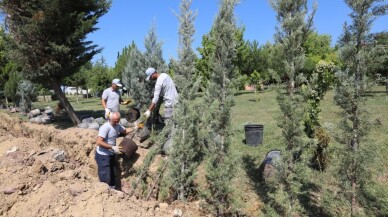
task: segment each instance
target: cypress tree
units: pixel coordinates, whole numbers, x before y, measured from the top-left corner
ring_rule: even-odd
[[[282,113],[278,122],[278,126],[282,129],[282,133],[286,146],[282,153],[282,159],[280,163],[278,177],[270,193],[270,197],[277,205],[277,211],[284,215],[293,216],[297,213],[306,213],[299,200],[303,193],[302,188],[303,178],[305,178],[306,165],[302,155],[303,149],[307,147],[307,143],[303,128],[303,124],[305,100],[296,87],[295,83],[298,79],[303,77],[301,72],[304,66],[304,51],[302,46],[306,40],[312,24],[313,17],[315,13],[315,7],[309,17],[307,17],[308,9],[307,4],[307,0],[270,0],[271,4],[277,15],[278,24],[275,39],[279,47],[282,73],[286,79],[286,90],[278,93],[278,102]]]
[[[376,148],[368,148],[367,144],[363,143],[363,139],[369,130],[370,126],[368,119],[369,115],[365,107],[366,99],[363,95],[368,87],[368,81],[367,73],[371,66],[373,53],[373,45],[370,32],[374,19],[379,16],[387,13],[388,4],[378,4],[383,0],[344,0],[353,12],[350,13],[351,25],[344,24],[344,31],[339,42],[339,55],[344,65],[344,70],[338,72],[339,83],[336,87],[335,96],[335,100],[342,110],[342,119],[340,123],[340,128],[342,129],[341,142],[347,147],[342,159],[342,166],[339,173],[344,180],[343,193],[350,203],[352,216],[356,216],[359,212],[357,208],[361,205],[365,208],[369,205],[375,206],[370,211],[375,215],[385,215],[375,211],[386,205],[381,198],[377,199],[373,194],[368,194],[366,190],[373,184],[372,177],[367,168],[367,164],[368,160],[373,159],[375,154],[370,152]]]
[[[220,0],[219,10],[212,28],[213,34],[211,36],[214,43],[214,51],[210,56],[211,71],[209,72],[210,76],[208,87],[203,98],[204,107],[203,108],[202,121],[201,125],[204,125],[204,138],[206,145],[205,168],[206,188],[203,193],[205,199],[209,205],[209,209],[217,216],[224,216],[231,212],[232,200],[232,196],[231,181],[234,175],[234,164],[232,154],[229,149],[231,141],[231,108],[234,103],[233,97],[234,89],[234,81],[237,71],[233,61],[236,57],[237,49],[235,34],[237,28],[235,22],[234,9],[238,2],[237,0]]]
[[[168,130],[173,132],[173,147],[169,154],[168,170],[165,176],[167,185],[172,187],[179,200],[186,200],[193,192],[193,181],[195,177],[195,170],[198,164],[199,142],[198,134],[199,116],[198,107],[193,100],[198,86],[198,82],[194,80],[195,68],[194,64],[196,57],[192,48],[193,36],[195,32],[194,24],[195,14],[189,9],[193,0],[182,0],[180,4],[180,13],[177,17],[179,21],[179,30],[178,61],[174,61],[173,68],[175,74],[174,78],[180,92],[180,99],[174,110],[173,119],[173,123],[167,126]]]
[[[156,69],[160,73],[168,73],[168,68],[163,57],[162,47],[163,43],[158,41],[156,25],[156,22],[154,21],[151,26],[145,39],[144,44],[146,49],[144,53],[145,65],[143,72],[145,78],[145,71],[148,67],[152,67]],[[146,88],[148,96],[147,102],[145,106],[149,106],[152,99],[154,86],[154,82],[146,82]],[[156,118],[158,118],[159,114],[160,103],[163,101],[159,101],[152,113],[152,123],[156,123]]]

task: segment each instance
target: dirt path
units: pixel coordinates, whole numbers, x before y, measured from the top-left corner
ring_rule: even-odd
[[[181,211],[184,216],[205,216],[199,209],[198,203],[177,203],[167,204],[156,201],[141,201],[122,192],[110,189],[107,185],[99,182],[96,175],[96,168],[94,157],[95,139],[98,131],[93,130],[74,128],[63,130],[57,129],[52,126],[33,124],[21,121],[15,116],[0,112],[0,216],[16,216],[91,216],[95,217],[104,216],[174,216],[174,213]],[[137,152],[139,156],[133,166],[139,166],[147,151],[139,148]]]

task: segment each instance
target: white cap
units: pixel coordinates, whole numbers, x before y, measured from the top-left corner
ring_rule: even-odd
[[[114,79],[113,78],[112,84],[114,84],[120,87],[122,87],[122,85],[120,81],[120,79],[116,79],[118,78]]]
[[[151,75],[157,71],[153,68],[148,68],[145,72],[146,76],[147,74],[146,81],[148,81],[149,80]]]

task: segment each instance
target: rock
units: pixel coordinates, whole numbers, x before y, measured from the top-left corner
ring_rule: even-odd
[[[92,122],[94,123],[89,123],[88,125],[88,129],[92,129],[97,130],[99,129],[99,124],[96,122]]]
[[[44,116],[40,115],[34,118],[35,119],[35,123],[41,124],[42,122],[42,117]]]
[[[159,203],[159,208],[162,209],[167,209],[169,206],[169,204],[165,203]]]
[[[63,172],[59,174],[58,173],[58,177],[61,179],[59,180],[70,180],[75,178],[75,174],[74,171],[70,170],[68,171]]]
[[[86,123],[82,123],[78,124],[79,129],[80,128],[87,129],[88,128],[88,124]]]
[[[153,142],[153,141],[148,140],[143,142],[142,142],[138,145],[141,147],[147,149],[151,146],[152,146]]]
[[[77,184],[72,184],[68,189],[71,195],[76,196],[86,191],[86,190],[82,184],[76,183]]]
[[[122,126],[127,128],[128,127],[130,126],[129,122],[126,120],[128,119],[122,118],[120,120],[120,125],[122,125]]]
[[[41,120],[43,121],[40,123],[44,124],[48,124],[51,123],[51,118],[47,116],[44,116],[44,118],[43,116]]]
[[[33,117],[35,117],[41,114],[41,113],[40,109],[33,109],[35,110],[31,110],[30,112]]]
[[[15,193],[17,189],[10,187],[12,188],[7,188],[2,190],[3,193],[8,195],[11,194]]]
[[[7,150],[6,154],[7,152],[7,154],[12,153],[17,151],[19,149],[15,146],[9,150]]]
[[[100,118],[95,119],[95,123],[96,122],[100,125],[104,124],[106,121],[106,120],[100,117]]]
[[[49,114],[53,114],[54,110],[53,112],[53,109],[49,108],[51,109],[47,109],[43,112],[48,115]]]
[[[58,162],[54,162],[51,167],[50,170],[50,172],[54,172],[57,171],[62,170],[64,169],[64,165],[63,164]]]
[[[60,162],[64,162],[66,158],[66,155],[64,151],[59,149],[55,149],[57,150],[53,150],[53,152],[52,156],[55,160]]]
[[[182,210],[178,209],[175,209],[173,212],[173,217],[181,217],[183,213]]]
[[[88,123],[89,124],[94,122],[94,118],[92,117],[88,117],[90,118],[86,118],[82,120],[82,123]]]
[[[43,164],[41,161],[37,160],[36,160],[31,170],[33,172],[31,173],[38,174],[43,174],[47,172],[48,170]]]

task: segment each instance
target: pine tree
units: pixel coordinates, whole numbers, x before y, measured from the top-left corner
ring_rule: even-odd
[[[231,108],[234,103],[233,97],[234,87],[234,81],[237,71],[233,62],[236,57],[237,47],[235,36],[236,27],[234,13],[234,9],[238,2],[237,0],[221,0],[219,10],[212,28],[213,34],[211,39],[214,43],[214,51],[210,56],[210,82],[203,98],[204,107],[202,111],[206,111],[202,116],[203,118],[201,123],[204,127],[206,145],[205,168],[206,188],[203,193],[211,211],[217,216],[224,216],[231,212],[232,194],[231,181],[234,174],[234,164],[232,154],[229,149],[231,141]]]
[[[63,78],[68,76],[76,72],[80,66],[92,59],[94,55],[102,51],[90,41],[86,41],[86,35],[96,30],[98,19],[108,11],[111,1],[107,0],[88,0],[82,1],[60,0],[22,0],[18,1],[8,0],[2,0],[0,4],[2,11],[7,14],[6,19],[7,26],[14,42],[15,47],[13,56],[23,66],[23,73],[25,77],[35,82],[45,84],[49,83],[71,119],[75,124],[79,124],[80,121],[70,103],[67,99],[60,86]]]
[[[147,88],[147,83],[145,80],[145,58],[143,54],[139,50],[134,42],[133,42],[131,46],[127,63],[126,67],[125,67],[122,75],[123,77],[123,84],[128,88],[129,92],[134,100],[135,100],[136,104],[140,105],[140,107],[144,109],[148,104],[150,100],[150,92]]]
[[[180,92],[180,98],[178,103],[175,107],[173,117],[173,121],[170,125],[166,126],[166,130],[173,131],[173,144],[172,149],[169,153],[168,171],[165,177],[168,186],[171,186],[174,191],[177,195],[178,200],[186,200],[193,191],[193,181],[195,177],[195,170],[198,164],[199,141],[198,136],[199,114],[198,107],[193,100],[198,86],[198,82],[194,80],[195,71],[195,67],[194,63],[196,58],[195,54],[192,48],[193,36],[195,32],[194,24],[195,14],[190,9],[192,0],[182,0],[180,6],[180,14],[177,15],[179,22],[179,30],[178,61],[174,61],[173,68],[175,74],[174,78]]]
[[[282,129],[282,133],[286,146],[282,154],[282,160],[279,167],[278,177],[272,192],[269,193],[278,206],[277,211],[287,216],[293,216],[297,213],[304,213],[306,212],[299,202],[299,198],[303,193],[301,188],[305,174],[306,165],[302,157],[303,149],[307,147],[306,137],[303,130],[303,124],[305,100],[296,88],[295,83],[301,77],[301,71],[304,66],[304,51],[302,46],[307,38],[316,9],[314,8],[310,16],[306,18],[308,11],[307,0],[272,0],[271,4],[277,15],[278,24],[275,39],[278,44],[280,53],[280,59],[283,60],[281,69],[286,79],[286,91],[280,91],[278,95],[278,102],[282,113],[279,119],[278,126]]]
[[[344,70],[338,72],[339,84],[336,88],[335,96],[335,100],[342,110],[342,120],[340,124],[342,131],[342,137],[341,142],[348,147],[342,160],[342,166],[339,173],[344,179],[344,191],[345,197],[349,199],[351,206],[351,215],[354,216],[358,214],[358,206],[360,205],[366,208],[371,202],[375,209],[385,205],[374,202],[373,195],[366,194],[365,190],[373,183],[367,168],[367,159],[371,159],[373,155],[369,150],[377,150],[374,148],[368,148],[362,142],[369,129],[368,113],[365,107],[366,99],[363,95],[368,88],[367,75],[373,60],[371,58],[373,55],[372,51],[373,45],[370,32],[373,22],[375,18],[386,13],[388,6],[387,4],[378,4],[383,0],[344,0],[351,10],[350,16],[352,23],[349,25],[345,24],[343,34],[340,39],[339,44],[339,55],[344,64]]]

